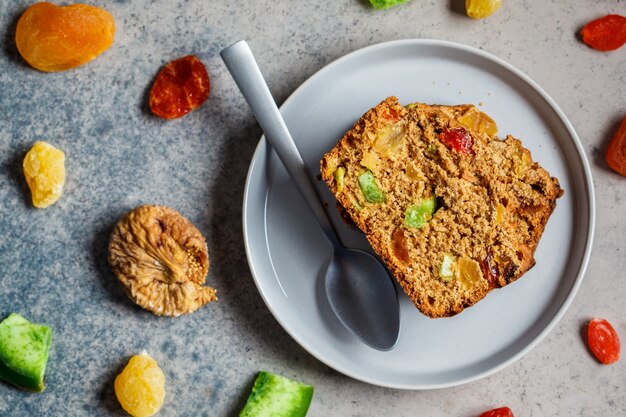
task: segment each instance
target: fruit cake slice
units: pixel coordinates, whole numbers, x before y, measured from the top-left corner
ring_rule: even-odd
[[[353,221],[366,235],[372,247],[393,272],[400,285],[422,313],[433,318],[451,316],[476,303],[493,289],[507,285],[520,277],[535,264],[534,252],[550,215],[563,192],[557,180],[531,158],[530,152],[516,138],[497,139],[495,122],[471,105],[447,106],[432,106],[417,103],[402,107],[396,97],[389,97],[360,118],[353,127],[321,161],[321,175]]]

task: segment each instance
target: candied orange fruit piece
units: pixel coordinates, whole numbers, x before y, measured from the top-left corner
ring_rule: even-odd
[[[165,376],[155,360],[144,351],[137,355],[133,356],[123,370],[116,378],[114,384],[115,394],[123,409],[133,417],[149,417],[157,413],[163,405],[165,396]]]
[[[496,135],[498,131],[495,121],[486,114],[480,111],[475,108],[472,108],[464,114],[459,120],[461,124],[472,130],[477,131],[480,133],[485,133],[491,136]]]
[[[65,154],[60,150],[48,143],[43,141],[37,141],[26,155],[23,161],[23,170],[26,180],[31,192],[33,205],[38,208],[46,208],[58,201],[62,194],[65,181]]]
[[[33,67],[41,71],[50,72],[67,70],[84,64],[92,60],[109,48],[113,41],[115,29],[114,17],[105,10],[97,7],[83,4],[76,4],[65,6],[59,6],[46,2],[38,2],[27,8],[18,21],[15,38],[17,49],[25,60]]]

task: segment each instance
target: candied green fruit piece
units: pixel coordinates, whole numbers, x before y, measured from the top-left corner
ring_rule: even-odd
[[[335,182],[337,187],[337,191],[340,192],[343,190],[345,173],[346,171],[344,167],[340,166],[336,170],[334,174],[335,178]]]
[[[431,220],[436,208],[436,199],[434,195],[431,197],[422,199],[421,201],[407,208],[405,212],[405,226],[412,228],[420,228]]]
[[[0,378],[14,385],[24,389],[39,392],[45,388],[44,381],[44,376],[48,358],[48,354],[51,342],[52,332],[48,326],[31,323],[19,314],[13,313],[0,323]]]
[[[443,281],[448,282],[452,281],[455,277],[456,257],[453,255],[446,253],[443,257],[439,272],[440,277]]]
[[[370,0],[370,2],[375,8],[380,10],[388,8],[407,2],[409,0]]]
[[[373,174],[371,171],[366,171],[358,176],[358,182],[366,200],[371,203],[383,203],[386,199],[385,193],[381,190],[377,183]]]
[[[246,404],[240,413],[238,417],[305,417],[307,413],[313,394],[313,387],[288,378],[265,371],[261,371],[258,375]]]

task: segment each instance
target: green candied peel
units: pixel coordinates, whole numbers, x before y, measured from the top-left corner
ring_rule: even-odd
[[[305,417],[311,402],[314,390],[313,387],[285,377],[265,371],[260,371],[257,377],[251,393],[244,407],[238,417]]]
[[[455,276],[455,270],[454,272],[456,261],[456,257],[448,253],[445,253],[440,267],[439,274],[441,279],[446,282],[449,282],[453,280]]]
[[[39,392],[45,388],[44,377],[51,341],[52,331],[48,326],[31,323],[19,314],[13,313],[0,323],[0,378],[14,385],[27,390]]]
[[[343,166],[339,166],[336,170],[334,174],[335,180],[336,186],[337,184],[337,191],[341,192],[343,190],[344,184],[344,179],[346,171],[346,170]]]
[[[376,182],[374,175],[371,171],[367,170],[358,177],[358,182],[366,200],[371,203],[381,203],[386,201],[385,193],[381,190]]]
[[[408,1],[409,0],[370,0],[370,2],[373,6],[375,8],[379,10],[385,9],[398,5],[402,4]]]
[[[436,199],[434,195],[431,197],[422,199],[421,201],[407,208],[405,212],[405,225],[410,228],[420,228],[431,220],[436,208]]]

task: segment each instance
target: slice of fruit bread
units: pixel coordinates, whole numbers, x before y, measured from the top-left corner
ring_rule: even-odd
[[[422,313],[432,318],[452,316],[482,299],[493,289],[507,285],[519,278],[535,264],[534,252],[549,218],[563,192],[557,179],[532,160],[530,152],[516,139],[510,136],[503,140],[495,136],[497,129],[493,120],[472,105],[434,106],[417,103],[402,107],[396,97],[390,97],[363,115],[321,162],[322,177],[356,225],[365,233],[372,247],[393,272],[400,285]]]

